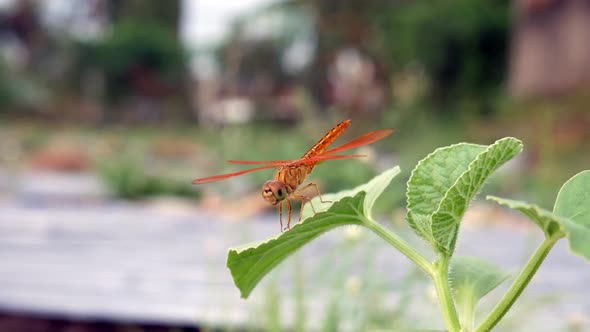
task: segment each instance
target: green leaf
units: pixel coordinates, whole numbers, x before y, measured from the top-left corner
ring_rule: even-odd
[[[437,209],[440,203],[449,189],[455,182],[467,169],[470,163],[475,159],[477,155],[485,150],[485,146],[466,143],[461,143],[441,148],[436,150],[418,163],[416,167],[412,172],[411,176],[408,182],[407,197],[408,209],[407,219],[409,224],[414,230],[419,235],[426,239],[432,246],[436,248],[436,242],[432,233],[431,224],[431,217]]]
[[[370,211],[375,201],[385,188],[400,171],[397,166],[382,173],[366,184],[349,191],[342,192],[334,195],[323,195],[324,199],[332,200],[333,202],[326,211],[320,212],[295,225],[291,229],[271,239],[238,248],[230,248],[227,260],[227,265],[232,275],[234,282],[239,289],[243,298],[247,298],[253,289],[264,276],[286,258],[304,245],[328,230],[345,225],[361,225]]]
[[[477,156],[475,160],[470,164],[468,170],[461,175],[452,187],[448,190],[439,207],[432,218],[432,227],[433,233],[438,245],[443,247],[452,253],[454,248],[461,220],[470,202],[479,191],[487,179],[495,170],[518,154],[522,149],[522,142],[516,139],[508,137],[497,141]]]
[[[452,261],[449,276],[450,283],[461,321],[461,325],[468,330],[472,330],[474,321],[475,309],[478,301],[508,278],[509,275],[490,263],[474,257],[454,257]]]
[[[554,236],[566,236],[568,239],[570,250],[574,253],[581,256],[590,261],[590,171],[586,170],[576,175],[567,181],[561,188],[555,203],[553,212],[548,211],[533,204],[514,200],[500,198],[488,195],[488,199],[496,202],[500,204],[519,211],[526,215],[538,225],[544,232],[547,237]]]
[[[349,190],[344,190],[337,193],[326,194],[322,194],[323,201],[336,202],[344,197],[353,196],[362,191],[367,193],[363,206],[366,216],[370,218],[372,215],[372,209],[375,202],[392,180],[396,176],[400,173],[400,169],[398,165],[381,173],[368,182]],[[313,204],[317,212],[325,211],[330,207],[330,203],[321,203],[319,197],[315,197],[311,202],[305,205],[302,219],[312,216],[314,212],[310,205]]]
[[[567,181],[560,190],[557,197],[554,208],[554,214],[564,217],[562,224],[568,239],[570,250],[574,253],[581,256],[590,261],[590,169],[579,173]]]
[[[420,162],[414,170],[408,184],[408,222],[412,228],[438,251],[449,255],[453,252],[461,220],[470,202],[483,185],[487,179],[495,170],[522,150],[522,143],[517,139],[509,137],[497,141],[488,147],[465,143],[455,145],[437,150]]]
[[[563,220],[559,216],[536,205],[521,201],[502,198],[494,196],[487,196],[487,199],[495,202],[499,204],[521,212],[532,220],[536,225],[540,227],[547,236],[552,236],[555,232],[560,230],[559,224],[563,224]]]

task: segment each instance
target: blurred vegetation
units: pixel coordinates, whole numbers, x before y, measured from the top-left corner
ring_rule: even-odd
[[[510,2],[506,0],[493,1],[483,0],[438,0],[426,2],[404,1],[389,2],[389,5],[376,7],[371,16],[375,31],[372,48],[386,57],[400,69],[411,63],[422,65],[432,82],[431,92],[426,101],[438,107],[437,112],[457,112],[462,100],[467,99],[479,106],[480,113],[489,113],[494,110],[494,101],[502,91],[503,84],[507,78],[506,69],[510,20]]]
[[[144,93],[159,94],[170,93],[175,84],[183,74],[184,69],[185,57],[183,48],[173,32],[159,25],[143,21],[123,21],[114,25],[109,36],[92,46],[89,54],[90,58],[99,69],[103,71],[105,78],[106,93],[109,99],[118,98],[136,93]],[[136,80],[142,79],[136,75],[150,75],[146,78],[154,81],[142,83]],[[153,86],[145,86],[141,84],[153,84]]]
[[[0,105],[9,105],[12,103],[13,95],[12,88],[6,76],[7,76],[5,65],[2,60],[1,62],[0,60]]]
[[[122,160],[113,160],[108,163],[104,163],[98,167],[100,176],[115,195],[120,198],[133,200],[156,196],[174,196],[192,198],[199,198],[200,192],[196,187],[191,186],[189,182],[181,180],[176,180],[169,177],[146,174],[146,170],[136,161],[128,159]]]
[[[0,144],[4,156],[28,157],[65,130],[72,132],[71,142],[82,136],[86,146],[100,146],[107,135],[115,137],[124,150],[92,156],[110,167],[99,170],[123,196],[134,197],[158,191],[178,192],[143,174],[165,173],[167,169],[181,169],[174,177],[188,183],[192,178],[233,171],[239,168],[222,162],[227,159],[291,159],[299,157],[326,131],[345,117],[353,117],[353,125],[338,142],[380,127],[396,128],[394,136],[373,146],[382,156],[373,161],[333,161],[317,167],[311,177],[325,193],[361,184],[387,165],[400,164],[406,179],[415,163],[437,147],[462,141],[488,144],[502,136],[515,136],[525,141],[525,157],[506,175],[488,187],[498,194],[515,191],[549,203],[558,184],[590,162],[588,94],[564,94],[556,98],[537,98],[524,102],[512,99],[505,88],[507,79],[508,43],[512,27],[510,3],[505,0],[437,0],[426,3],[402,0],[361,2],[355,0],[279,1],[239,17],[231,36],[221,41],[212,53],[220,69],[213,96],[220,103],[211,105],[215,113],[225,112],[218,104],[240,97],[254,103],[252,120],[247,124],[206,123],[195,129],[196,112],[205,111],[198,88],[207,86],[189,75],[188,64],[191,55],[178,38],[181,1],[157,2],[107,0],[107,28],[98,38],[77,39],[65,29],[44,29],[38,12],[26,43],[31,55],[21,69],[0,60],[0,126],[7,140]],[[357,50],[374,64],[375,79],[386,97],[376,112],[358,113],[329,101],[334,94],[333,62],[339,51],[347,47]],[[144,170],[145,163],[128,163],[127,152],[150,155],[150,149],[171,138],[177,141],[168,145],[190,145],[191,158],[165,162],[159,169]],[[202,189],[239,197],[246,192],[257,194],[258,185],[272,176],[270,170],[206,186]],[[312,41],[310,62],[297,73],[286,70],[283,56],[303,41]],[[380,211],[388,211],[404,202],[403,189],[387,191]],[[265,38],[250,35],[257,23],[272,22]],[[279,114],[285,107],[296,114],[284,122]],[[127,182],[118,180],[123,174],[146,178]]]

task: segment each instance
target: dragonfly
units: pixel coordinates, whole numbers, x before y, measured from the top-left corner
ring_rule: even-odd
[[[366,157],[365,155],[355,154],[337,154],[337,153],[370,144],[385,138],[393,133],[393,129],[384,129],[371,131],[337,147],[328,150],[329,145],[349,127],[351,120],[346,120],[338,124],[327,133],[300,158],[291,160],[268,160],[264,161],[242,160],[227,160],[232,164],[255,165],[264,165],[231,173],[195,179],[191,184],[203,184],[222,180],[265,169],[276,169],[274,179],[264,182],[261,192],[264,200],[274,206],[278,205],[281,232],[290,230],[292,215],[292,207],[291,200],[301,200],[301,206],[299,216],[300,222],[305,202],[309,202],[315,215],[316,212],[310,197],[303,194],[306,189],[313,188],[322,203],[330,203],[330,201],[324,201],[316,184],[312,182],[302,186],[301,185],[317,164],[325,161]],[[283,203],[287,206],[287,226],[283,229]]]

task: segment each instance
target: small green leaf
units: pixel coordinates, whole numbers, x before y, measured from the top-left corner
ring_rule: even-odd
[[[382,173],[366,184],[351,190],[332,195],[323,195],[325,199],[334,201],[326,211],[320,212],[295,225],[288,231],[282,233],[275,238],[238,248],[230,248],[227,260],[227,265],[232,275],[234,282],[239,289],[243,298],[247,298],[253,289],[264,276],[286,258],[307,243],[327,231],[340,226],[349,225],[361,225],[364,221],[374,202],[384,189],[400,171],[397,166]]]
[[[554,214],[563,217],[562,225],[566,233],[568,239],[570,250],[574,253],[579,255],[590,261],[590,169],[579,173],[567,181],[560,190],[557,197],[554,208]]]
[[[574,253],[581,256],[590,261],[590,171],[586,170],[576,175],[567,181],[561,188],[555,203],[554,212],[550,212],[535,205],[529,203],[489,196],[488,199],[513,209],[520,211],[531,219],[543,230],[547,237],[554,236],[566,236],[568,239],[570,250]]]
[[[454,297],[461,319],[461,326],[469,330],[473,328],[475,309],[478,301],[508,278],[508,274],[503,272],[497,267],[487,262],[477,258],[471,257],[454,257],[451,263],[449,278]]]
[[[487,179],[495,170],[522,150],[522,143],[517,139],[509,137],[497,141],[488,147],[473,144],[463,143],[439,149],[420,162],[414,170],[408,184],[408,222],[412,228],[438,251],[449,254],[453,252],[461,220],[469,204],[475,195],[481,188]]]
[[[559,227],[551,226],[555,224],[561,224],[563,220],[551,212],[541,208],[536,205],[521,201],[506,199],[494,196],[487,196],[487,199],[495,202],[499,204],[519,211],[531,219],[536,225],[540,227],[547,236],[551,236],[554,232],[559,230]]]

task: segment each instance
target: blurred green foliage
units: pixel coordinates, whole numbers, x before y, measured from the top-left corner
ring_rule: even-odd
[[[127,71],[137,65],[147,65],[161,73],[178,72],[181,68],[183,61],[183,52],[181,46],[173,32],[157,24],[146,22],[125,21],[114,26],[110,35],[99,43],[97,49],[97,59],[107,73],[116,74]]]
[[[190,185],[190,181],[180,181],[168,177],[151,175],[147,173],[138,161],[129,158],[118,160],[112,160],[108,162],[103,162],[99,167],[99,174],[111,190],[117,197],[131,200],[140,199],[153,196],[162,196],[166,195],[192,198],[200,196],[200,191],[195,187]]]
[[[44,87],[43,83],[30,76],[25,76],[13,70],[5,62],[0,55],[0,115],[10,114],[14,110],[19,110],[36,107],[43,102],[46,101],[47,91]]]
[[[115,24],[107,37],[94,43],[83,45],[82,57],[83,67],[94,67],[102,71],[105,77],[106,94],[109,99],[117,99],[124,96],[145,93],[147,91],[136,91],[142,88],[142,82],[138,82],[139,75],[143,75],[143,79],[148,79],[165,91],[159,91],[154,93],[169,92],[173,87],[183,82],[186,55],[182,45],[176,36],[175,32],[156,22],[144,21],[139,21],[128,19]]]

